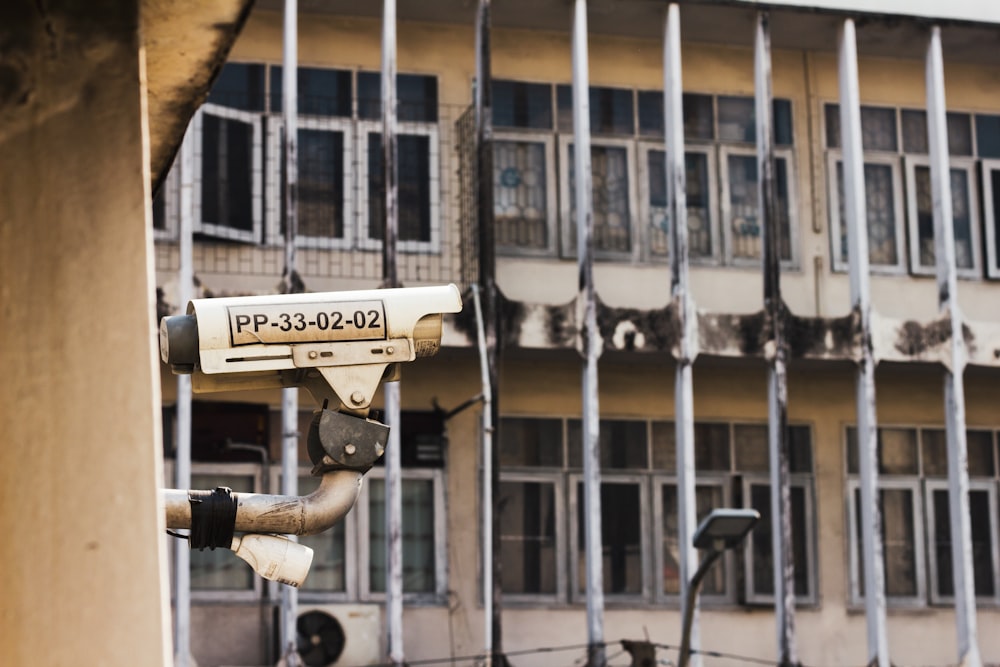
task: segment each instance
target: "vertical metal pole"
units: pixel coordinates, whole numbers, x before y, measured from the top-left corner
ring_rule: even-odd
[[[599,445],[598,361],[602,344],[596,318],[596,299],[593,277],[593,211],[589,103],[589,76],[587,34],[587,0],[575,0],[573,22],[572,49],[572,99],[573,103],[575,192],[579,277],[580,341],[584,364],[582,383],[582,438],[584,478],[586,597],[588,636],[588,667],[603,667],[605,659],[603,640],[603,612],[604,602],[602,566],[601,487]]]
[[[839,51],[840,121],[843,151],[844,209],[847,228],[851,305],[858,318],[862,344],[856,379],[858,457],[860,481],[860,503],[865,601],[868,645],[868,664],[886,667],[890,665],[887,635],[881,514],[878,489],[877,423],[875,381],[876,362],[872,342],[872,312],[869,284],[869,258],[866,202],[855,25],[852,19],[846,19],[840,34]]]
[[[484,440],[483,461],[483,528],[484,645],[488,656],[488,664],[504,665],[502,637],[502,565],[500,549],[499,498],[499,449],[493,446],[499,426],[498,373],[502,349],[499,295],[495,278],[495,241],[493,179],[493,146],[491,68],[491,5],[489,0],[480,0],[478,5],[476,31],[476,78],[475,99],[477,143],[477,198],[479,285],[483,293],[483,339],[480,344],[483,364],[484,402],[483,427]]]
[[[493,434],[492,407],[493,399],[483,314],[479,294],[479,285],[472,285],[477,328],[477,341],[479,349],[483,404],[482,425],[482,549],[482,581],[484,608],[484,639],[485,667],[489,667],[493,662],[493,613],[493,562],[494,544],[492,527],[494,520],[492,496],[494,486],[492,482],[493,460]]]
[[[947,441],[951,545],[959,662],[964,667],[980,667],[982,663],[978,645],[970,512],[968,493],[969,489],[963,376],[966,363],[966,351],[963,333],[963,315],[958,302],[948,144],[942,48],[939,26],[932,26],[926,56],[927,111],[939,311],[950,314],[951,336],[950,340],[951,364],[944,372],[944,387]]]
[[[285,130],[283,159],[286,178],[284,186],[285,254],[285,276],[284,287],[288,293],[300,291],[302,283],[296,270],[297,204],[298,194],[297,123],[297,0],[285,0],[283,23],[283,64],[282,111]],[[298,388],[282,389],[282,472],[281,491],[283,495],[298,496]],[[279,633],[282,656],[289,667],[295,667],[301,663],[296,646],[297,588],[281,585]],[[293,540],[297,540],[296,536],[288,536]]]
[[[664,30],[664,102],[667,199],[670,219],[671,296],[680,321],[680,337],[676,359],[675,386],[675,430],[677,474],[679,572],[683,605],[682,616],[689,621],[682,641],[694,651],[689,664],[700,667],[702,660],[697,650],[700,645],[698,626],[698,602],[692,579],[698,568],[698,554],[693,544],[693,538],[697,525],[696,502],[696,478],[694,450],[693,364],[698,353],[697,317],[693,297],[690,293],[683,108],[680,24],[679,6],[674,2],[668,7]]]
[[[755,101],[758,177],[758,202],[763,233],[762,244],[765,312],[770,326],[770,339],[768,345],[768,429],[770,476],[772,541],[776,627],[779,663],[786,666],[797,663],[795,644],[795,598],[792,547],[787,425],[787,347],[785,337],[786,310],[781,296],[780,279],[780,256],[778,206],[775,184],[775,166],[772,118],[772,92],[769,17],[766,12],[759,12],[757,20],[755,42]]]
[[[386,421],[390,428],[385,458],[386,594],[386,611],[388,658],[393,665],[402,665],[404,661],[403,630],[403,575],[401,442],[400,438],[401,416],[401,400],[398,382],[385,383],[383,392]],[[396,0],[384,0],[381,79],[382,115],[383,180],[385,187],[385,226],[383,242],[383,287],[399,287],[397,265],[398,211],[398,173],[396,67]]]
[[[186,312],[187,305],[193,295],[193,200],[194,146],[193,133],[190,126],[180,149],[179,246],[178,299],[181,312]],[[191,595],[190,586],[190,544],[185,540],[174,540],[175,566],[175,621],[174,634],[176,667],[190,667],[193,663],[190,648],[191,635],[190,630]],[[191,469],[192,391],[190,374],[177,375],[175,479],[175,488],[180,489],[191,489]]]

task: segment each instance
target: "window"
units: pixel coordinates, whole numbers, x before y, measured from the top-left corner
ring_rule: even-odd
[[[573,153],[572,90],[570,86],[495,80],[493,86],[495,139],[494,148],[494,209],[499,250],[515,254],[571,257],[576,255],[575,180]],[[668,256],[670,214],[666,206],[666,155],[663,145],[663,93],[594,86],[589,90],[594,246],[597,259],[664,262]],[[761,258],[760,225],[758,221],[754,107],[753,97],[684,94],[685,168],[690,257],[695,263],[758,264]],[[775,100],[776,179],[781,260],[790,267],[797,262],[791,103],[786,100]],[[716,192],[722,183],[722,202]]]
[[[935,275],[935,254],[927,118],[923,110],[865,106],[861,108],[862,136],[870,264],[874,271],[904,272],[908,263],[910,272],[920,275]],[[992,146],[991,129],[987,116],[950,112],[946,115],[950,162],[951,205],[958,276],[978,278],[982,272],[976,167],[977,157],[988,157]],[[825,108],[829,187],[831,195],[831,242],[836,270],[847,270],[847,235],[845,219],[839,105],[827,104]],[[982,160],[986,200],[986,230],[988,244],[993,230],[988,160]],[[986,135],[974,142],[974,127]],[[987,266],[992,256],[987,247]],[[903,200],[903,179],[907,196]]]
[[[879,427],[878,433],[879,501],[884,548],[885,591],[890,603],[905,606],[954,603],[947,471],[947,448],[945,430],[934,428]],[[973,551],[972,556],[975,593],[980,603],[1000,604],[1000,568],[998,564],[998,534],[1000,523],[998,516],[997,485],[996,432],[973,429],[966,432],[970,482],[969,499]],[[856,430],[851,426],[847,431],[848,503],[851,541],[850,564],[852,586],[851,599],[854,604],[862,604],[864,585],[861,548],[860,492],[858,474]]]
[[[380,73],[304,67],[298,69],[298,128],[296,142],[298,185],[298,245],[309,247],[378,249],[384,234],[384,190],[382,168]],[[282,67],[231,62],[225,66],[207,101],[194,118],[196,233],[246,243],[282,244],[285,235],[284,204],[286,176],[284,165],[285,130],[282,115]],[[402,74],[397,77],[399,186],[399,250],[404,251],[437,251],[440,247],[440,191],[438,133],[437,81],[433,76]]]
[[[577,419],[504,417],[500,427],[501,499],[500,525],[504,599],[526,602],[579,602],[585,598],[585,564],[581,424]],[[677,533],[677,487],[675,473],[674,426],[671,422],[606,419],[600,425],[601,470],[602,556],[604,591],[609,600],[623,602],[676,603],[680,588]],[[696,512],[699,520],[717,506],[757,507],[764,518],[742,560],[728,552],[707,579],[703,594],[718,603],[769,603],[773,598],[773,567],[768,519],[770,511],[766,425],[755,424],[696,423]],[[796,593],[802,603],[816,600],[816,576],[811,439],[807,426],[790,427],[793,455],[792,508]],[[745,588],[736,589],[741,578]]]

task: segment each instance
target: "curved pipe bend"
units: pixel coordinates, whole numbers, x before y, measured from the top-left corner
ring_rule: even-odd
[[[310,535],[323,532],[345,517],[354,505],[361,488],[363,472],[340,470],[326,473],[322,477],[319,488],[307,496],[291,496],[248,493],[233,493],[238,504],[234,530],[238,532]],[[167,528],[186,529],[191,527],[191,507],[186,490],[163,489]]]

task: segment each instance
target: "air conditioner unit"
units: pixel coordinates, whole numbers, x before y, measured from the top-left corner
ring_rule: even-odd
[[[315,605],[299,604],[296,625],[298,653],[307,667],[359,667],[381,663],[382,647],[381,608],[377,605],[361,605],[339,604]]]

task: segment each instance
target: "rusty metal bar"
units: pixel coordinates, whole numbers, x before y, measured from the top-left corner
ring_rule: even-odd
[[[690,664],[697,667],[701,666],[697,596],[688,596],[694,574],[698,569],[698,554],[693,544],[693,537],[697,527],[696,502],[696,478],[694,448],[693,364],[698,353],[698,321],[689,282],[689,263],[687,217],[680,23],[679,6],[674,2],[668,6],[664,30],[664,102],[667,205],[670,212],[670,232],[671,298],[679,318],[675,379],[675,426],[678,515],[678,554],[681,599],[683,603],[682,616],[691,618],[686,639],[693,652]]]
[[[386,382],[383,389],[385,417],[390,429],[385,455],[386,596],[387,656],[392,665],[403,665],[405,661],[403,639],[402,499],[401,448],[401,402],[399,382]],[[399,286],[397,264],[398,217],[398,172],[396,66],[396,0],[383,0],[381,84],[383,173],[385,212],[383,243],[383,287],[394,288]]]
[[[769,325],[769,340],[764,352],[769,364],[768,381],[768,429],[771,506],[772,554],[774,569],[774,592],[778,659],[781,665],[796,665],[794,565],[793,560],[787,422],[787,375],[788,347],[785,339],[786,311],[781,295],[780,280],[780,249],[778,204],[775,183],[775,164],[772,122],[772,92],[769,17],[765,11],[757,14],[755,41],[755,102],[758,178],[758,203],[763,231],[762,256],[765,316]]]
[[[942,49],[940,27],[932,26],[926,56],[927,115],[939,309],[950,314],[951,333],[950,338],[951,364],[944,369],[944,392],[948,456],[948,488],[953,577],[959,662],[964,667],[981,667],[982,663],[978,645],[970,512],[964,389],[965,351],[962,313],[958,302],[950,173]]]
[[[483,359],[484,406],[483,421],[483,556],[484,646],[488,664],[504,665],[502,634],[502,568],[499,515],[499,448],[495,446],[499,425],[499,406],[498,375],[502,346],[498,332],[502,330],[501,316],[496,278],[493,176],[492,77],[491,72],[491,6],[489,0],[479,0],[476,19],[476,72],[475,105],[477,162],[478,286],[475,304],[480,305],[478,294],[482,291],[482,336],[479,345]]]
[[[297,130],[298,126],[297,49],[297,0],[285,0],[283,19],[283,47],[282,112],[285,130],[283,158],[286,177],[284,187],[285,261],[284,292],[289,293],[301,291],[302,283],[296,271],[296,250],[298,222],[297,210],[298,194]],[[294,387],[282,388],[281,414],[282,430],[281,493],[287,496],[298,496],[298,389]],[[298,588],[283,585],[280,590],[279,638],[280,654],[289,665],[298,665],[300,661],[296,645],[296,622],[298,603]],[[297,540],[296,536],[290,536],[291,541]]]
[[[596,299],[593,275],[593,209],[590,130],[587,7],[586,0],[575,0],[572,33],[572,100],[573,106],[575,195],[580,304],[583,311],[579,319],[579,350],[584,359],[582,386],[582,453],[584,472],[584,498],[587,626],[588,630],[588,667],[603,667],[605,659],[603,640],[603,612],[604,602],[602,566],[601,487],[599,445],[598,360],[602,346],[596,315]]]
[[[869,257],[858,73],[855,27],[852,19],[846,19],[840,33],[839,56],[840,117],[843,149],[844,208],[847,227],[851,306],[856,317],[861,339],[856,378],[857,432],[860,481],[860,505],[865,604],[869,663],[881,667],[890,667],[887,635],[881,514],[878,491],[877,432],[875,378],[876,359],[874,352],[872,328],[873,324],[869,284]]]

